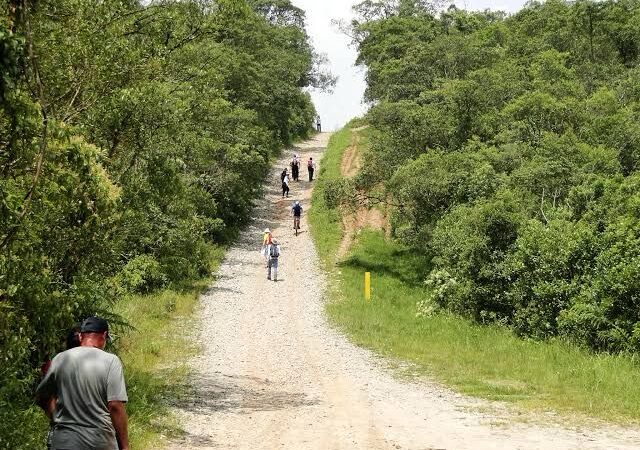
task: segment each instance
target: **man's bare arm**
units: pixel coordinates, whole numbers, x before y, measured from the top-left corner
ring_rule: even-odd
[[[47,416],[50,420],[53,420],[53,418],[55,411],[57,401],[57,397],[53,397],[49,398],[45,410],[45,412]]]
[[[120,401],[108,401],[108,407],[112,422],[115,429],[119,450],[129,450],[128,433],[128,419],[125,407],[125,403]]]
[[[52,420],[55,409],[56,403],[56,396],[48,396],[43,394],[39,394],[36,398],[36,402],[39,407],[41,407],[49,419]]]

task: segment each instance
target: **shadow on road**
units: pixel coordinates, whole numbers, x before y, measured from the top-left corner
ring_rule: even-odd
[[[318,405],[319,401],[302,393],[289,392],[280,390],[276,384],[265,379],[242,376],[226,376],[221,374],[216,378],[201,376],[197,377],[192,380],[191,386],[185,388],[186,394],[177,400],[173,406],[189,412],[208,415],[219,412],[241,414],[249,414],[256,412],[273,411]]]

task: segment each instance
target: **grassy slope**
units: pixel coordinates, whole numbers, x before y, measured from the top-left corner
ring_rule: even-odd
[[[538,410],[552,409],[570,415],[587,416],[624,423],[640,423],[640,366],[630,358],[606,355],[593,355],[560,342],[538,342],[521,340],[504,328],[496,326],[479,326],[449,314],[439,314],[426,319],[416,317],[416,303],[426,294],[422,282],[427,263],[396,244],[386,241],[379,232],[362,232],[349,258],[335,266],[335,243],[339,242],[342,230],[335,212],[326,211],[322,199],[322,176],[314,194],[314,213],[311,217],[312,231],[324,263],[338,280],[332,302],[327,305],[328,315],[337,326],[348,334],[356,344],[370,348],[381,354],[415,363],[415,370],[433,377],[463,393],[484,398],[505,400],[522,407]],[[351,132],[343,130],[334,137],[323,162],[324,176],[339,176],[340,156],[351,141],[344,136]],[[372,272],[372,303],[365,303],[362,293],[363,274],[366,270]]]
[[[341,218],[337,210],[328,209],[325,204],[323,194],[327,180],[339,178],[342,153],[351,143],[352,135],[350,129],[346,128],[333,134],[328,145],[328,149],[321,162],[319,175],[315,186],[312,201],[312,207],[309,214],[309,219],[316,245],[321,250],[323,263],[331,264],[327,256],[335,256],[341,241],[342,235]],[[329,268],[328,264],[325,268]]]

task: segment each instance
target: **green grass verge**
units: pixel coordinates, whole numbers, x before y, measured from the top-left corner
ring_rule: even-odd
[[[131,444],[133,450],[144,450],[161,446],[163,439],[180,433],[179,425],[170,412],[170,406],[173,401],[183,395],[189,371],[186,364],[188,358],[196,353],[198,349],[191,340],[190,324],[199,296],[208,285],[207,280],[180,289],[166,290],[144,296],[129,296],[116,305],[115,312],[134,327],[120,336],[117,340],[118,354],[123,361],[129,397],[130,401],[127,406]],[[215,255],[216,262],[222,260],[223,252],[220,248]]]
[[[332,300],[326,307],[330,320],[349,336],[355,344],[369,348],[382,355],[414,363],[412,374],[428,375],[462,393],[482,398],[507,401],[525,409],[540,410],[553,410],[578,419],[589,417],[620,423],[640,423],[640,365],[629,356],[595,355],[565,343],[556,341],[540,342],[519,339],[504,327],[478,325],[445,312],[425,319],[416,316],[416,303],[427,294],[423,283],[429,263],[395,243],[387,241],[381,233],[370,231],[361,232],[356,245],[347,260],[333,265],[335,250],[332,244],[341,240],[340,219],[330,212],[323,210],[321,178],[314,193],[314,213],[311,217],[311,228],[322,259],[335,279]],[[327,171],[331,174],[344,149],[344,136],[338,134],[327,151]],[[365,302],[363,296],[363,274],[366,270],[372,273],[372,302]]]
[[[338,210],[328,208],[325,203],[323,192],[327,182],[341,176],[340,168],[342,155],[352,141],[352,131],[347,127],[333,134],[321,162],[319,174],[314,190],[314,194],[311,203],[312,207],[309,213],[309,219],[314,241],[317,247],[322,249],[321,256],[322,261],[326,269],[331,264],[340,244],[342,233],[341,217]]]

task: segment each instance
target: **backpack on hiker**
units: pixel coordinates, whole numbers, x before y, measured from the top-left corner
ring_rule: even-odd
[[[279,256],[279,249],[277,245],[272,244],[269,248],[269,254],[270,258],[275,259],[277,259]]]
[[[313,168],[314,163],[312,163],[314,162],[310,159],[307,164],[308,168]]]
[[[292,209],[293,211],[294,216],[299,217],[301,216],[302,210],[302,206],[298,204],[299,205],[294,205]]]

